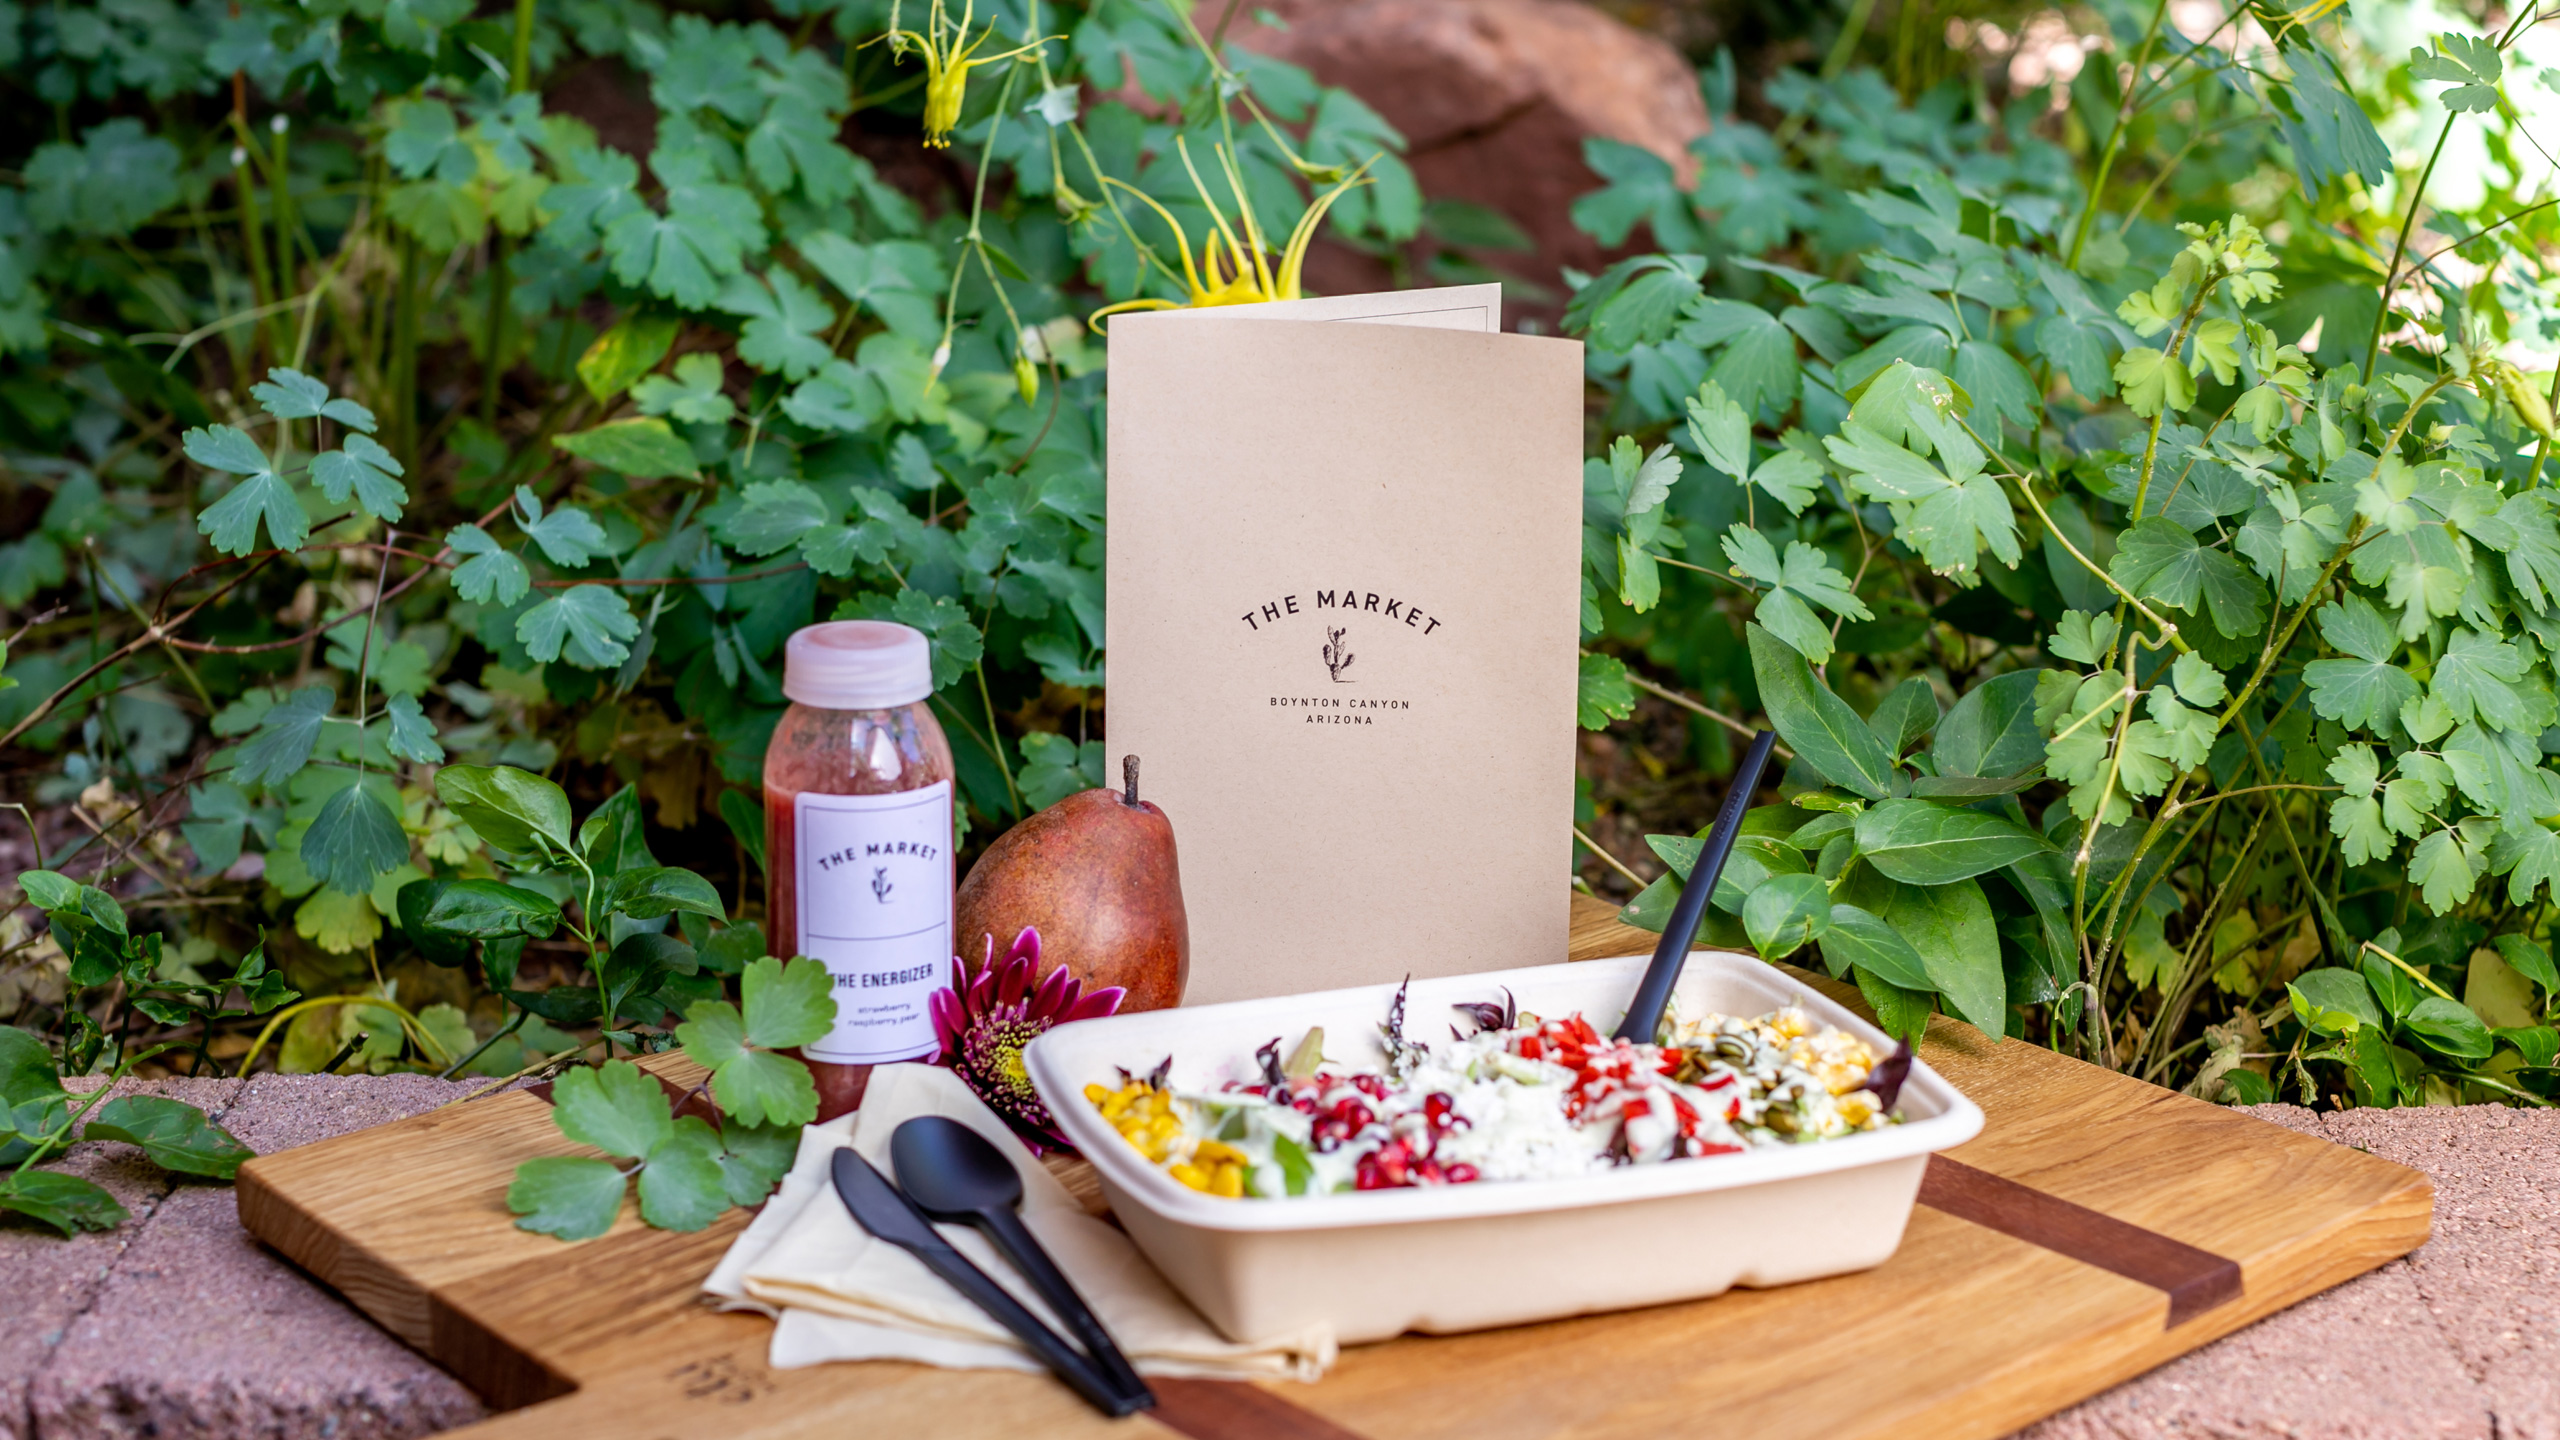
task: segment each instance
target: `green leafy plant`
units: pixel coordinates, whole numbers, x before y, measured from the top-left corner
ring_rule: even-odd
[[[573,1240],[591,1238],[609,1229],[635,1176],[640,1216],[651,1227],[687,1231],[702,1229],[730,1206],[760,1203],[790,1167],[801,1127],[817,1117],[816,1085],[802,1060],[773,1052],[821,1039],[836,1018],[831,978],[821,962],[803,957],[788,964],[764,957],[748,964],[742,981],[743,1009],[720,999],[700,1001],[674,1032],[686,1055],[711,1071],[707,1086],[722,1114],[718,1126],[697,1115],[673,1113],[669,1091],[656,1078],[624,1060],[566,1072],[551,1091],[555,1121],[564,1135],[630,1164],[589,1157],[539,1157],[521,1163],[507,1196],[521,1228]]]
[[[236,11],[0,8],[0,73],[53,119],[0,144],[0,576],[0,746],[48,757],[20,812],[44,842],[84,814],[49,866],[125,903],[165,982],[147,993],[84,921],[8,920],[0,1020],[43,1032],[74,1069],[174,1040],[197,1075],[261,1063],[507,1076],[609,1030],[614,1050],[649,1042],[762,950],[702,893],[610,887],[636,865],[508,812],[524,796],[450,788],[437,767],[524,771],[640,826],[725,895],[752,896],[763,861],[759,775],[789,633],[825,617],[893,617],[931,638],[937,715],[954,740],[960,845],[1098,780],[1102,620],[1101,311],[1195,299],[1203,256],[1175,238],[1235,227],[1211,273],[1290,291],[1319,232],[1384,252],[1419,236],[1425,211],[1395,131],[1350,95],[1226,43],[1225,25],[1173,4],[1005,3],[931,15],[865,3],[710,17],[620,0],[318,15],[280,0],[248,0]],[[895,186],[847,140],[854,127],[948,150]],[[572,74],[626,75],[642,113],[583,112]],[[179,984],[266,993],[300,992],[256,1011],[194,1005]]]
[[[1998,118],[1945,87],[1907,105],[1871,75],[1785,76],[1768,94],[1790,117],[1778,136],[1734,116],[1696,147],[1707,164],[1747,158],[1762,171],[1679,192],[1660,163],[1594,142],[1592,162],[1609,181],[1576,214],[1603,241],[1643,224],[1680,253],[1632,258],[1580,284],[1565,319],[1590,342],[1619,436],[1586,469],[1584,724],[1623,720],[1641,692],[1688,710],[1710,763],[1757,709],[1793,751],[1780,802],[1754,809],[1714,900],[1721,933],[1774,959],[1805,951],[1859,985],[1890,1029],[1914,1035],[1933,1009],[2221,1098],[2382,1104],[2552,1096],[2550,926],[2560,782],[2549,767],[2560,576],[2546,475],[2552,383],[2501,358],[2501,345],[2545,312],[2524,283],[2461,286],[2412,249],[2435,161],[2400,181],[2387,222],[2358,249],[2325,225],[2355,189],[2391,178],[2393,159],[2345,88],[2364,59],[2294,19],[2224,49],[2175,40],[2148,6],[2127,17],[2128,66],[2084,69],[2071,98],[2102,143],[2079,158],[2039,137],[2027,95]],[[2446,35],[2398,71],[2442,107],[2437,146],[2465,120],[2521,141],[2522,120],[2499,99],[2514,27],[2494,36]],[[2426,222],[2528,276],[2549,274],[2547,207],[2491,188],[2483,218]],[[2285,166],[2300,188],[2279,207],[2286,239],[2180,165],[2228,176],[2244,165]],[[1625,912],[1658,928],[1699,841],[1650,836],[1667,869]],[[1709,99],[1730,104],[1730,73],[1708,72]]]
[[[193,1105],[162,1097],[113,1093],[116,1083],[156,1052],[145,1051],[104,1073],[96,1090],[75,1100],[63,1087],[52,1056],[40,1042],[17,1028],[0,1027],[0,1168],[0,1211],[34,1220],[68,1236],[80,1230],[112,1230],[129,1216],[105,1187],[83,1177],[35,1168],[75,1140],[118,1141],[139,1147],[155,1165],[179,1173],[229,1181],[252,1152]]]

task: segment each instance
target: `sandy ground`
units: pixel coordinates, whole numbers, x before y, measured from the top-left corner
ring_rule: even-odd
[[[2149,1440],[2153,1437],[2504,1440],[2560,1440],[2560,1114],[2482,1107],[2318,1115],[2288,1106],[2261,1106],[2259,1117],[2425,1169],[2437,1185],[2434,1238],[2418,1252],[2023,1431],[2028,1440]],[[485,1413],[474,1396],[246,1236],[228,1187],[170,1180],[122,1144],[75,1146],[62,1167],[110,1187],[135,1218],[117,1232],[66,1240],[16,1225],[0,1229],[0,1440],[309,1436],[324,1440],[402,1440],[466,1423]],[[417,1077],[259,1077],[249,1081],[171,1081],[143,1088],[200,1104],[262,1154],[421,1112],[466,1088]],[[2233,1195],[2232,1204],[2282,1203],[2279,1196]]]

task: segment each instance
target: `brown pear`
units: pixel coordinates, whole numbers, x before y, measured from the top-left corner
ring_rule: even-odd
[[[1124,758],[1125,789],[1095,788],[1071,795],[1003,833],[980,857],[956,892],[956,937],[961,958],[974,972],[986,956],[989,936],[999,957],[1026,925],[1040,931],[1043,972],[1062,962],[1088,991],[1114,985],[1125,989],[1124,1012],[1178,1006],[1187,982],[1189,939],[1172,826],[1160,807],[1138,797],[1138,756]]]

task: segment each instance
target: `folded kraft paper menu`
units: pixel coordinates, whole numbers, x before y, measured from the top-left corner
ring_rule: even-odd
[[[1577,669],[1583,377],[1579,343],[1499,333],[1497,286],[1117,317],[1109,336],[1108,736],[1111,755],[1140,754],[1148,788],[1179,834],[1192,957],[1187,1004],[1561,961],[1566,947]]]

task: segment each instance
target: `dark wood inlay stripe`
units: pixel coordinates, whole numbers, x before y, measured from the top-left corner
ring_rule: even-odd
[[[1362,1436],[1267,1389],[1252,1384],[1151,1376],[1148,1383],[1158,1397],[1157,1407],[1147,1413],[1158,1422],[1194,1440],[1365,1440]]]
[[[2236,1261],[1949,1158],[1931,1156],[1917,1198],[1921,1204],[2161,1290],[2170,1297],[2166,1325],[2172,1328],[2243,1294],[2242,1271]]]

